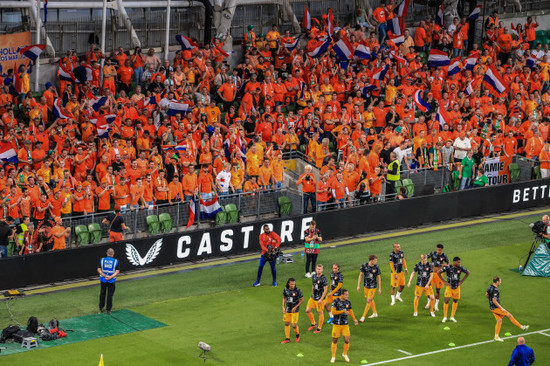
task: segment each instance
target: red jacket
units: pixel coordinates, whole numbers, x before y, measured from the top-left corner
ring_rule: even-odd
[[[281,237],[276,233],[272,231],[268,234],[264,233],[260,234],[259,239],[262,251],[261,253],[262,255],[266,253],[267,253],[267,249],[268,245],[272,245],[275,248],[279,247],[281,243]]]

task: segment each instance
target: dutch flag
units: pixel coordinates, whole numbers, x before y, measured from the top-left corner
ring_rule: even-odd
[[[435,24],[441,27],[445,26],[444,25],[444,17],[443,6],[443,2],[440,7],[438,9],[437,14],[436,12]]]
[[[46,47],[46,45],[42,44],[35,44],[37,45],[32,45],[19,49],[19,53],[25,56],[35,62]]]
[[[214,41],[212,37],[211,39],[211,43],[212,47],[213,47],[220,52],[220,54],[226,58],[229,57],[229,53],[228,53],[224,50],[217,44]]]
[[[17,154],[10,143],[2,143],[0,147],[0,159],[3,163],[7,164],[9,163],[18,164],[18,161]]]
[[[394,34],[390,31],[388,31],[388,36],[390,41],[396,45],[398,48],[405,40],[404,35],[398,35]]]
[[[147,98],[144,99],[146,100],[142,100],[138,102],[138,106],[140,109],[144,109],[145,108],[149,105],[157,105],[156,95],[155,97],[154,95]]]
[[[443,51],[442,51],[435,49],[431,49],[428,58],[428,67],[442,67],[447,66],[450,64],[450,60],[448,54]]]
[[[175,148],[176,151],[185,151],[187,150],[187,146],[185,145],[176,145]]]
[[[109,115],[100,116],[99,118],[90,120],[90,122],[96,125],[97,133],[98,133],[98,137],[103,138],[109,137],[108,136],[110,129],[110,125],[114,122],[116,118],[116,114],[111,114]]]
[[[482,6],[480,5],[477,5],[469,16],[468,19],[468,21],[474,21],[478,19],[479,18]]]
[[[498,72],[494,65],[490,65],[487,70],[484,76],[483,80],[486,85],[487,86],[492,89],[499,94],[501,94],[507,91],[509,86],[506,82]]]
[[[295,49],[296,49],[299,43],[301,35],[297,38],[292,40],[293,41],[288,41],[285,39],[283,39],[283,44],[286,49],[290,52],[291,52]]]
[[[83,64],[74,68],[72,73],[75,77],[77,83],[84,83],[88,81],[92,81],[93,79],[93,70],[91,66],[87,64]]]
[[[469,70],[473,71],[475,66],[477,63],[480,56],[480,54],[476,52],[476,53],[473,54],[469,56],[463,60],[464,68],[465,70]]]
[[[300,94],[299,99],[302,100],[303,100],[306,89],[306,83],[300,80],[299,82],[300,84]]]
[[[167,115],[174,116],[178,113],[179,113],[183,116],[187,113],[189,109],[189,105],[187,104],[180,103],[174,102],[170,102],[168,105]]]
[[[369,84],[361,88],[361,94],[362,94],[364,98],[368,99],[370,97],[370,93],[371,91],[376,89],[376,86],[371,84]]]
[[[414,94],[414,100],[415,104],[419,109],[421,111],[424,113],[425,113],[431,109],[430,105],[425,101],[422,98],[422,92],[419,88]]]
[[[67,119],[75,117],[71,114],[72,113],[67,112],[63,106],[62,107],[61,100],[57,98],[54,102],[53,111],[56,117],[62,119]]]
[[[346,36],[343,36],[333,47],[333,49],[340,60],[348,60],[353,56],[354,52],[352,44],[350,42]]]
[[[185,227],[189,228],[194,222],[196,214],[196,202],[194,197],[193,196],[190,202],[189,201],[188,216],[189,216],[187,226]]]
[[[302,25],[303,28],[309,30],[311,29],[311,17],[306,4],[304,11],[304,15]]]
[[[60,65],[59,74],[59,78],[62,80],[71,82],[75,82],[76,80],[72,72],[73,71],[71,71]]]
[[[405,66],[407,63],[406,59],[398,55],[397,55],[395,51],[391,51],[390,54],[390,59],[391,59],[397,62],[400,67],[403,66]]]
[[[334,19],[332,9],[333,8],[329,8],[328,12],[327,21],[327,32],[329,36],[332,36],[334,32]]]
[[[526,66],[530,68],[534,68],[536,64],[537,60],[535,54],[531,53],[529,57],[526,61]]]
[[[199,46],[197,44],[189,38],[185,36],[181,35],[176,35],[175,38],[182,48],[182,50],[191,50]]]
[[[457,57],[450,61],[447,72],[447,76],[451,76],[456,74],[460,72],[461,71],[460,67],[461,63],[461,57]]]
[[[439,122],[441,127],[443,127],[445,123],[446,124],[450,125],[451,121],[451,119],[447,112],[444,108],[439,107],[437,111],[436,118]]]
[[[467,96],[471,95],[474,91],[475,90],[474,85],[474,79],[467,84],[467,85],[465,89],[465,93]]]
[[[396,35],[401,35],[405,27],[404,24],[404,19],[407,15],[408,9],[410,2],[410,0],[404,0],[395,8],[393,12],[394,12],[395,16],[391,19],[386,22],[387,29]]]
[[[101,97],[94,98],[93,100],[90,100],[92,108],[97,112],[107,103],[108,98],[106,97],[101,96]]]
[[[394,10],[395,15],[399,17],[406,17],[408,12],[408,8],[411,0],[405,0],[401,2]]]
[[[319,41],[314,44],[311,49],[306,50],[307,54],[311,57],[315,58],[319,57],[326,52],[331,43],[331,38],[329,37],[324,41]]]
[[[380,80],[380,81],[384,80],[386,74],[389,69],[389,67],[386,63],[386,65],[376,70],[372,77],[375,80]]]
[[[217,213],[222,211],[222,209],[218,201],[218,199],[216,196],[209,201],[205,201],[201,199],[200,200],[200,218],[203,219],[215,219],[217,214]]]
[[[369,47],[364,42],[360,42],[354,52],[354,56],[358,58],[369,60],[370,60],[374,57],[373,56]]]

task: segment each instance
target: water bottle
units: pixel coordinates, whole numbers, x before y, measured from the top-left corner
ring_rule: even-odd
[[[304,253],[302,250],[301,255],[301,259],[303,262],[304,258]]]

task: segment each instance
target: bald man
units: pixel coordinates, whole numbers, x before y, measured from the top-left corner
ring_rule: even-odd
[[[533,350],[529,347],[525,345],[525,341],[524,337],[519,337],[517,340],[518,345],[517,345],[512,354],[511,359],[508,366],[527,366],[531,365],[535,362],[535,358]]]

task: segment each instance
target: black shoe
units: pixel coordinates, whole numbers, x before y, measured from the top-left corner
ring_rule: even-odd
[[[103,309],[99,309],[100,314],[101,313],[105,312],[105,310]]]
[[[110,310],[108,310],[107,313],[109,315],[111,315],[112,311]]]

